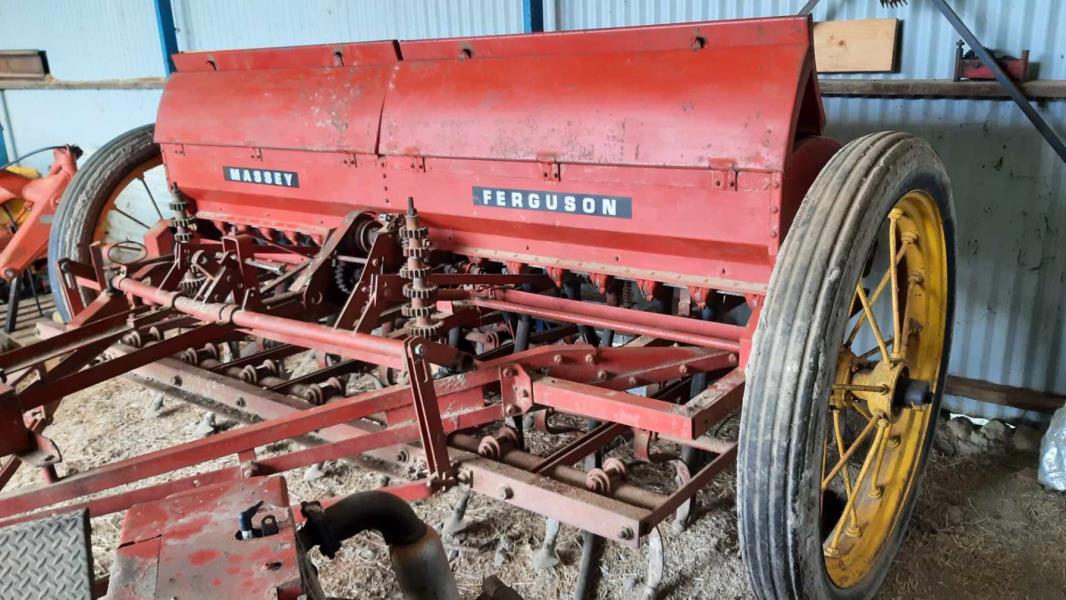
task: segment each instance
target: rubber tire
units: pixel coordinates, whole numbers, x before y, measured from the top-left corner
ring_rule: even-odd
[[[800,598],[851,599],[872,597],[887,574],[920,491],[922,473],[936,424],[928,429],[912,491],[902,509],[901,515],[865,580],[844,590],[833,584],[825,570],[820,529],[820,483],[822,442],[825,438],[829,391],[854,289],[864,266],[866,253],[892,206],[909,191],[922,188],[937,202],[944,222],[948,275],[945,345],[933,413],[938,409],[950,348],[955,286],[955,219],[949,179],[941,160],[926,142],[902,132],[873,133],[847,144],[827,163],[807,193],[782,247],[773,272],[748,361],[738,456],[738,511],[740,543],[754,593],[760,598]]]
[[[71,314],[62,293],[58,264],[62,258],[84,263],[89,263],[89,246],[103,207],[115,189],[133,169],[160,155],[160,147],[153,140],[155,124],[148,124],[131,130],[111,140],[89,157],[76,173],[64,193],[54,216],[48,244],[48,260],[49,280],[57,309],[64,322],[69,321]],[[88,291],[82,290],[83,299],[87,304],[93,297]]]

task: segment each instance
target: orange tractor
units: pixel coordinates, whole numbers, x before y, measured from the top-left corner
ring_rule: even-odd
[[[35,170],[4,165],[0,169],[0,275],[9,287],[7,316],[5,329],[9,334],[14,328],[20,295],[20,285],[23,280],[30,286],[36,301],[37,285],[34,274],[28,270],[45,257],[52,220],[63,194],[77,171],[77,160],[83,152],[76,146],[52,147],[54,160],[46,175],[39,177]]]

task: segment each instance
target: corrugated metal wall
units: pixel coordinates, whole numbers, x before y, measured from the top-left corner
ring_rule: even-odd
[[[183,49],[222,49],[384,39],[412,39],[522,32],[522,2],[518,0],[314,0],[299,2],[263,2],[200,0],[173,0],[179,45]]]
[[[58,79],[71,80],[121,79],[164,75],[152,2],[85,2],[77,0],[3,0],[0,4],[0,48],[9,49],[41,48],[46,50],[52,74]],[[43,146],[65,143],[77,143],[89,149],[99,146],[118,133],[153,120],[160,92],[156,90],[8,90],[0,92],[0,119],[9,155],[13,157]],[[28,165],[41,169],[48,166],[51,154],[44,154],[27,161]]]
[[[957,327],[951,370],[952,374],[1066,394],[1066,317],[1061,291],[1066,274],[1064,197],[1066,170],[1017,109],[1007,101],[826,98],[831,135],[845,140],[878,129],[903,129],[928,138],[949,164],[959,209],[960,258]],[[181,50],[285,45],[388,38],[402,39],[518,32],[522,29],[522,0],[313,0],[304,2],[232,0],[173,0]],[[54,73],[60,79],[108,79],[163,75],[151,1],[3,0],[0,4],[0,48],[45,47]],[[119,132],[154,119],[158,90],[26,91],[0,93],[0,118],[11,154],[51,143],[73,141],[92,149]],[[951,2],[987,46],[1014,51],[1029,48],[1041,79],[1066,79],[1066,46],[1058,38],[1066,33],[1066,2],[1059,0],[955,0]],[[797,11],[804,0],[545,0],[545,28],[559,30],[787,14]],[[882,8],[876,0],[822,0],[814,15],[817,20],[898,16],[903,22],[900,73],[875,77],[950,78],[957,35],[929,3],[916,1],[897,9]],[[1066,135],[1066,101],[1041,105],[1044,116]],[[48,158],[41,158],[33,166],[45,167]]]

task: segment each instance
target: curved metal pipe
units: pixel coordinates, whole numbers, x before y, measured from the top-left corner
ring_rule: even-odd
[[[459,600],[459,595],[442,542],[436,532],[418,517],[408,503],[389,493],[380,491],[369,491],[353,494],[324,509],[317,503],[303,503],[301,509],[308,522],[297,533],[299,543],[306,550],[317,545],[325,556],[333,558],[344,540],[371,529],[380,532],[389,548],[393,569],[404,597],[410,600]]]

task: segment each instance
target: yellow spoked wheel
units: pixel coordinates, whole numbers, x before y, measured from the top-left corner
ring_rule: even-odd
[[[900,516],[923,458],[924,442],[935,421],[932,400],[938,384],[944,349],[948,264],[943,222],[937,205],[924,191],[910,191],[892,208],[878,237],[878,247],[887,249],[883,275],[865,277],[855,287],[852,304],[855,315],[840,350],[834,383],[829,398],[829,411],[821,487],[824,494],[833,494],[836,501],[823,501],[823,523],[830,525],[823,543],[826,569],[835,584],[844,588],[864,579]],[[850,435],[848,424],[858,421],[857,433]],[[858,346],[863,338],[872,343],[872,347]]]
[[[954,221],[948,177],[938,157],[924,141],[902,133],[884,132],[863,137],[843,147],[826,165],[807,194],[779,253],[748,363],[738,459],[738,512],[742,549],[754,592],[761,598],[868,598],[874,595],[890,567],[914,505],[938,410],[950,341],[954,284]]]

